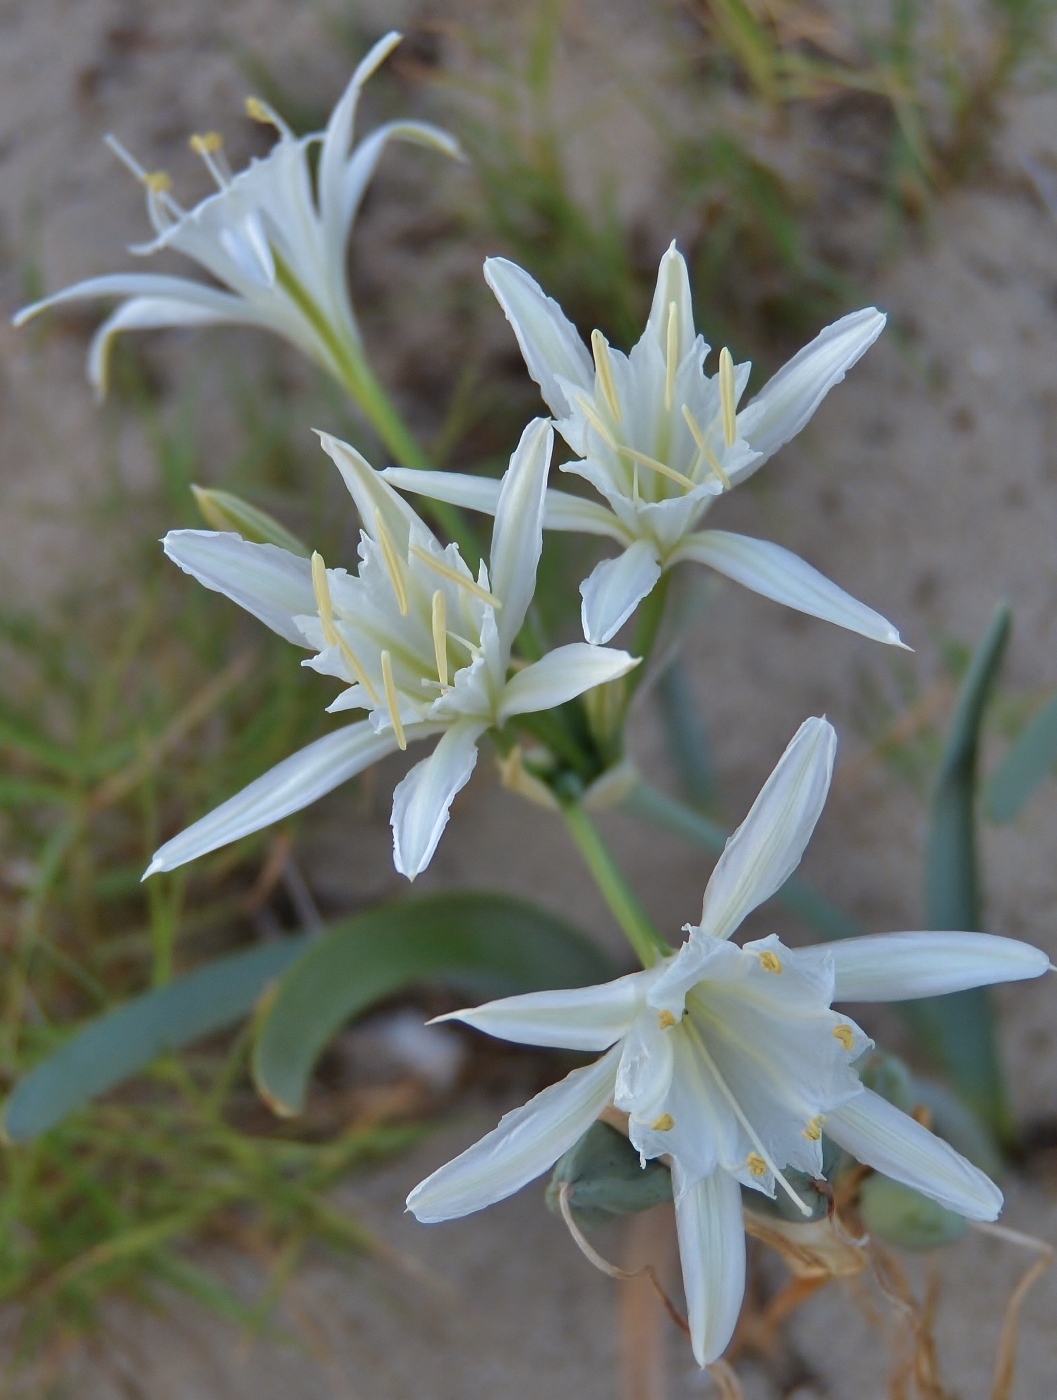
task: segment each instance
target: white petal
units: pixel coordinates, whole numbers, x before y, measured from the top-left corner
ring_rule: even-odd
[[[325,432],[318,432],[321,445],[337,466],[355,503],[364,528],[373,539],[376,535],[376,519],[380,517],[401,556],[406,557],[412,527],[420,530],[425,536],[432,537],[430,531],[413,510],[353,446]]]
[[[738,1183],[721,1168],[676,1197],[676,1219],[686,1301],[694,1356],[700,1366],[705,1367],[720,1357],[728,1345],[738,1320],[744,1295],[746,1252],[740,1189]]]
[[[823,808],[829,788],[836,748],[836,732],[826,720],[813,717],[802,724],[740,826],[729,838],[705,890],[701,922],[702,929],[717,938],[728,938],[752,910],[778,891],[798,865]]]
[[[385,147],[393,139],[439,151],[453,158],[462,158],[462,152],[457,140],[447,132],[431,124],[412,120],[401,120],[388,123],[376,129],[356,147],[344,170],[341,194],[341,227],[345,238],[356,216],[366,188],[373,176]]]
[[[903,646],[897,629],[881,615],[855,599],[795,554],[773,543],[723,531],[710,530],[688,536],[673,554],[671,561],[692,560],[709,566],[761,595],[805,613],[890,645]]]
[[[100,297],[143,297],[191,303],[222,316],[248,309],[240,298],[193,280],[158,274],[127,273],[102,276],[84,280],[20,310],[13,319],[13,324],[19,326],[46,309],[72,301]]]
[[[670,1090],[675,1066],[675,1038],[662,1027],[655,1012],[647,1011],[638,1017],[624,1038],[614,1091],[614,1104],[639,1121],[636,1127],[649,1126],[661,1115]]]
[[[677,339],[676,344],[676,362],[680,364],[693,346],[695,335],[691,295],[687,267],[673,240],[660,262],[654,295],[646,328],[642,340],[652,340],[666,361],[668,346],[667,342],[669,309],[673,303],[676,308]]]
[[[454,1012],[438,1017],[437,1021],[457,1020],[495,1037],[522,1044],[587,1051],[605,1051],[627,1032],[638,1014],[650,976],[639,971],[610,982],[583,988],[536,992],[495,1000],[474,1008]]]
[[[236,297],[228,298],[232,308],[225,312],[211,310],[195,302],[154,297],[142,297],[129,300],[113,312],[93,335],[87,358],[87,378],[101,399],[108,389],[108,371],[110,347],[114,336],[122,331],[242,323],[259,324],[259,318],[252,314],[248,303]]]
[[[761,455],[759,465],[802,430],[830,389],[842,381],[846,373],[875,341],[885,326],[887,316],[873,308],[865,308],[842,318],[825,329],[781,368],[738,417],[739,431]]]
[[[508,652],[521,626],[535,590],[537,568],[542,550],[544,497],[553,445],[553,430],[548,419],[532,420],[524,430],[503,479],[495,516],[489,563],[491,589],[503,604],[496,619],[501,644]]]
[[[486,725],[475,721],[463,721],[452,726],[443,736],[432,754],[412,768],[395,789],[391,819],[394,836],[394,865],[411,881],[428,865],[448,821],[451,802],[470,778],[477,760],[477,741]]]
[[[168,532],[162,544],[169,558],[209,589],[223,593],[262,621],[281,636],[301,647],[306,647],[304,635],[294,621],[295,617],[317,614],[309,561],[271,544],[251,543],[234,534],[187,529]]]
[[[649,541],[640,538],[615,559],[602,560],[580,586],[583,630],[588,641],[600,645],[610,640],[657,583],[662,571],[657,559],[655,546]]]
[[[144,877],[159,871],[171,870],[256,831],[307,806],[396,748],[391,731],[378,736],[367,719],[323,737],[286,759],[157,850]]]
[[[593,362],[576,329],[565,316],[557,302],[545,295],[537,283],[519,266],[504,258],[488,258],[484,265],[484,278],[496,296],[514,331],[530,374],[540,388],[544,399],[556,417],[567,417],[572,409],[558,382],[558,376],[567,379],[589,393],[593,392],[594,376]]]
[[[859,1161],[912,1188],[969,1219],[994,1220],[1001,1210],[1003,1198],[1000,1189],[983,1173],[946,1143],[872,1091],[865,1088],[857,1097],[826,1116],[825,1133]]]
[[[898,1001],[945,994],[975,987],[1039,977],[1050,968],[1047,954],[1021,941],[981,933],[924,931],[875,935],[836,941],[819,949],[802,950],[796,955],[822,953],[832,960],[835,973],[834,1000],[855,1002]]]
[[[502,483],[497,479],[461,473],[392,467],[378,473],[398,490],[453,504],[495,516]],[[545,494],[544,529],[601,535],[629,543],[627,532],[609,509],[597,502],[554,489],[548,489]]]
[[[615,1047],[591,1066],[576,1070],[502,1118],[497,1128],[418,1185],[407,1198],[407,1208],[422,1222],[431,1223],[464,1216],[506,1198],[549,1168],[588,1129],[611,1099],[620,1047]]]
[[[622,650],[592,646],[586,643],[572,643],[555,649],[517,673],[507,682],[499,709],[500,723],[515,715],[551,709],[595,687],[623,676],[638,664],[637,659]]]

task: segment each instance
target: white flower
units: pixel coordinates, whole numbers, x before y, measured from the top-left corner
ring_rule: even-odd
[[[591,335],[592,356],[562,311],[523,269],[500,257],[485,261],[485,274],[515,332],[527,365],[554,417],[559,430],[578,458],[560,469],[583,477],[604,497],[606,505],[557,491],[549,492],[546,528],[611,536],[625,552],[598,565],[581,587],[584,635],[596,644],[608,641],[655,586],[663,571],[685,559],[705,564],[769,598],[891,645],[901,645],[898,632],[888,621],[844,592],[797,556],[775,544],[724,531],[696,529],[715,497],[746,479],[804,427],[824,397],[881,333],[886,317],[871,307],[844,317],[826,329],[787,363],[740,413],[736,409],[749,377],[750,363],[735,366],[726,348],[720,353],[717,373],[709,379],[702,368],[710,347],[695,333],[687,267],[673,243],[661,260],[652,307],[644,334],[628,356],[611,348],[597,329]],[[394,469],[389,478],[401,488],[487,512],[495,510],[495,484],[475,476]]]
[[[552,708],[629,671],[637,662],[625,652],[580,642],[560,647],[511,674],[511,650],[533,595],[542,542],[543,501],[554,434],[548,420],[536,419],[527,427],[502,482],[489,559],[475,579],[453,543],[444,548],[410,507],[352,447],[324,434],[320,436],[351,492],[362,522],[359,574],[326,568],[318,553],[310,561],[272,545],[248,543],[236,534],[191,530],[170,531],[163,543],[169,557],[211,589],[223,592],[289,640],[317,653],[304,664],[344,682],[346,688],[329,707],[330,711],[366,710],[369,717],[328,735],[287,759],[155,852],[147,874],[171,869],[261,828],[309,804],[389,752],[429,735],[443,735],[433,753],[414,767],[395,789],[392,816],[395,866],[411,880],[427,866],[447,822],[449,805],[474,771],[481,734],[519,715]]]
[[[671,1162],[687,1306],[696,1360],[704,1366],[722,1354],[734,1329],[743,1294],[745,1260],[740,1186],[774,1195],[777,1186],[798,1199],[782,1173],[788,1167],[820,1177],[822,1131],[863,1162],[969,1218],[993,1220],[1001,1208],[1002,1194],[990,1180],[944,1142],[861,1084],[853,1064],[871,1043],[850,1019],[830,1009],[833,1001],[901,1000],[1041,975],[1049,967],[1046,955],[1021,942],[975,933],[896,933],[792,951],[772,936],[740,946],[728,941],[748,913],[777,891],[797,865],[825,802],[837,739],[828,722],[812,718],[800,728],[741,826],[729,840],[705,891],[701,921],[678,952],[643,971],[600,986],[516,996],[453,1014],[453,1018],[514,1042],[606,1053],[505,1116],[497,1128],[415,1188],[407,1205],[422,1222],[455,1218],[506,1197],[552,1165],[611,1103],[628,1112],[630,1138],[644,1159],[666,1156]]]
[[[111,137],[107,142],[145,186],[148,213],[157,237],[129,250],[140,255],[171,248],[196,262],[222,286],[173,276],[129,273],[91,278],[24,309],[14,320],[17,325],[49,307],[83,297],[128,297],[94,335],[88,358],[89,379],[101,396],[105,392],[109,343],[117,332],[133,329],[212,324],[250,324],[279,333],[345,383],[366,372],[360,336],[348,293],[345,260],[349,231],[387,141],[399,139],[460,156],[455,138],[431,125],[414,121],[388,122],[353,149],[353,129],[360,90],[402,37],[393,31],[378,42],[359,65],[323,132],[296,138],[280,117],[257,99],[247,101],[248,115],[276,127],[279,139],[268,155],[233,176],[216,133],[191,138],[219,189],[188,212],[174,200],[166,174],[146,171]],[[311,166],[319,147],[315,178]]]

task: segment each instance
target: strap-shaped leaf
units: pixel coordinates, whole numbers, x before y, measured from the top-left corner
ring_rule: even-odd
[[[1057,762],[1057,695],[1054,695],[1032,718],[1011,746],[987,787],[986,805],[989,814],[997,823],[1004,824],[1014,821],[1045,778],[1051,775]]]
[[[1011,627],[1011,612],[1005,604],[998,609],[971,662],[960,689],[934,792],[926,861],[926,905],[928,925],[932,929],[978,931],[983,927],[976,833],[979,740],[982,723],[1007,646]],[[1000,1139],[1008,1139],[1013,1129],[998,1053],[991,996],[988,988],[975,989],[904,1004],[902,1011],[922,1044],[944,1070],[953,1088]]]
[[[313,1066],[326,1043],[346,1022],[380,1000],[423,981],[440,982],[475,1000],[527,991],[586,985],[613,977],[614,968],[607,956],[571,925],[540,907],[505,895],[471,892],[451,892],[387,905],[343,921],[307,950],[285,975],[272,1002],[259,1021],[253,1053],[253,1073],[260,1093],[278,1114],[293,1115],[302,1109]]]
[[[250,1013],[270,982],[277,978],[306,947],[308,935],[276,941],[225,957],[119,1006],[85,1026],[21,1080],[7,1102],[2,1115],[2,1132],[9,1141],[24,1141],[41,1134],[93,1098],[133,1076],[160,1055],[233,1024]]]

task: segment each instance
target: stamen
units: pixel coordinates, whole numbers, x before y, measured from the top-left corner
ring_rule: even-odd
[[[358,681],[367,692],[373,704],[380,704],[380,698],[364,667],[345,638],[335,624],[328,578],[323,558],[318,552],[314,552],[311,561],[313,588],[325,639],[328,645],[336,645]]]
[[[173,183],[170,175],[161,169],[157,171],[144,172],[143,183],[153,194],[158,195],[164,194],[170,191]]]
[[[682,408],[682,413],[697,447],[699,454],[705,458],[714,474],[719,478],[725,490],[729,490],[731,486],[730,480],[719,463],[714,453],[708,445],[702,430],[688,405],[684,404]]]
[[[825,1120],[823,1115],[819,1115],[811,1120],[801,1134],[809,1141],[820,1141],[822,1134],[822,1125]]]
[[[405,750],[407,746],[405,733],[398,706],[398,697],[392,670],[390,654],[388,650],[382,650],[380,658],[387,706],[395,736],[400,749]]]
[[[192,135],[189,139],[189,147],[200,156],[213,155],[223,149],[223,140],[220,134],[215,131]]]
[[[725,443],[727,447],[733,446],[737,439],[735,387],[733,359],[727,346],[722,348],[719,358],[719,385],[723,427]]]
[[[642,465],[682,485],[688,489],[692,489],[697,485],[692,479],[652,457],[626,446],[620,446],[616,450],[629,458],[634,462]]]
[[[622,421],[622,411],[616,390],[608,344],[601,332],[595,328],[591,335],[591,345],[597,374],[603,393],[614,419],[618,423]]]
[[[665,1009],[658,1016],[659,1025],[662,1030],[671,1028],[677,1025],[677,1021],[671,1010]]]
[[[675,1121],[671,1114],[667,1113],[663,1113],[650,1125],[652,1130],[663,1132],[671,1131],[675,1125]]]
[[[261,124],[273,126],[277,129],[281,129],[272,109],[255,96],[248,96],[245,102],[245,114],[252,120]]]
[[[441,687],[446,688],[448,684],[448,670],[446,620],[446,600],[442,591],[436,590],[432,598],[432,628],[438,677]]]
[[[497,609],[502,606],[501,601],[480,585],[437,558],[427,551],[415,545],[411,545],[409,552],[439,575],[463,588],[488,605]],[[465,645],[477,650],[472,643],[465,642]]]
[[[376,512],[375,523],[377,540],[380,546],[387,569],[389,573],[401,616],[407,616],[409,609],[409,602],[402,564],[394,544],[382,520],[380,512]]]
[[[846,1051],[850,1052],[854,1047],[855,1040],[853,1028],[849,1025],[843,1023],[833,1028],[832,1034],[841,1044]]]
[[[576,395],[578,403],[588,421],[610,449],[615,452],[621,450],[612,434],[600,418],[594,406],[582,392]]]
[[[676,358],[678,346],[678,310],[676,301],[669,302],[666,341],[666,366],[665,407],[668,412],[673,406],[676,371],[678,367]]]
[[[759,955],[760,964],[763,970],[775,973],[782,973],[782,963],[778,956],[772,951],[766,950]]]
[[[767,1168],[767,1163],[762,1157],[755,1153],[750,1153],[747,1159],[746,1164],[751,1174],[757,1178],[761,1178],[766,1174]]]

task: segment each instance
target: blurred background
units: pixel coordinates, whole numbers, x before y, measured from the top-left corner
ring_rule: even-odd
[[[677,678],[644,694],[632,727],[633,757],[652,782],[736,823],[803,717],[827,713],[842,735],[835,787],[804,874],[869,931],[923,926],[929,802],[961,678],[999,603],[1012,607],[1013,637],[983,728],[982,769],[990,772],[1057,686],[1057,99],[1052,0],[817,0],[449,0],[432,3],[260,0],[0,0],[0,287],[6,312],[81,278],[134,266],[124,247],[148,237],[141,190],[101,142],[111,131],[189,205],[209,190],[189,134],[219,130],[235,169],[272,140],[243,114],[247,94],[268,100],[301,132],[320,128],[360,56],[391,26],[408,37],[364,95],[363,130],[400,113],[435,121],[457,133],[471,160],[461,167],[408,148],[389,151],[353,234],[352,297],[376,368],[438,465],[498,475],[539,397],[479,269],[490,253],[521,261],[577,322],[626,349],[640,334],[659,257],[674,236],[690,262],[699,330],[755,364],[753,387],[826,323],[862,304],[886,310],[889,329],[793,444],[714,514],[719,526],[778,540],[894,621],[914,651],[895,654],[718,582],[689,596]],[[140,873],[157,843],[324,728],[329,689],[283,643],[167,564],[156,541],[167,528],[200,524],[190,484],[237,490],[335,560],[352,563],[358,526],[311,428],[346,436],[381,465],[379,445],[339,392],[280,342],[248,331],[164,332],[119,341],[106,404],[94,403],[82,362],[99,310],[86,304],[0,334],[0,1073],[5,1091],[78,1024],[225,951],[313,928],[406,892],[390,861],[389,798],[402,762],[389,761],[296,820],[141,887]],[[401,1213],[407,1189],[524,1096],[565,1071],[563,1060],[420,1027],[447,994],[427,988],[350,1028],[324,1058],[303,1117],[276,1120],[251,1090],[244,1032],[195,1044],[34,1141],[0,1148],[0,1330],[6,1390],[23,1395],[404,1398],[660,1395],[658,1380],[628,1379],[637,1309],[576,1253],[535,1189],[471,1220],[426,1229]],[[496,889],[542,901],[622,958],[621,939],[553,816],[510,795],[483,761],[420,888]],[[788,1338],[740,1367],[749,1397],[885,1396],[891,1343],[865,1298],[832,1285],[796,1315]],[[1024,1157],[1007,1184],[1011,1224],[1054,1239],[1057,1085],[1052,988],[1043,981],[1001,995],[1001,1035]],[[1049,755],[1029,806],[981,824],[985,927],[1057,950],[1056,788]],[[1002,1307],[1022,1261],[977,1238],[935,1257],[938,1338],[953,1395],[985,1395]],[[616,814],[602,823],[650,913],[670,937],[696,915],[712,856]],[[1026,1306],[1018,1397],[1051,1393],[1057,1283],[1044,1281]],[[541,606],[555,630],[577,635],[576,594],[590,540],[549,541]],[[708,1390],[673,1332],[668,1393],[687,1397]],[[915,1055],[895,1014],[876,1012],[864,1022],[889,1048]],[[810,942],[812,929],[770,906],[753,929]],[[691,713],[698,771],[678,757]]]

